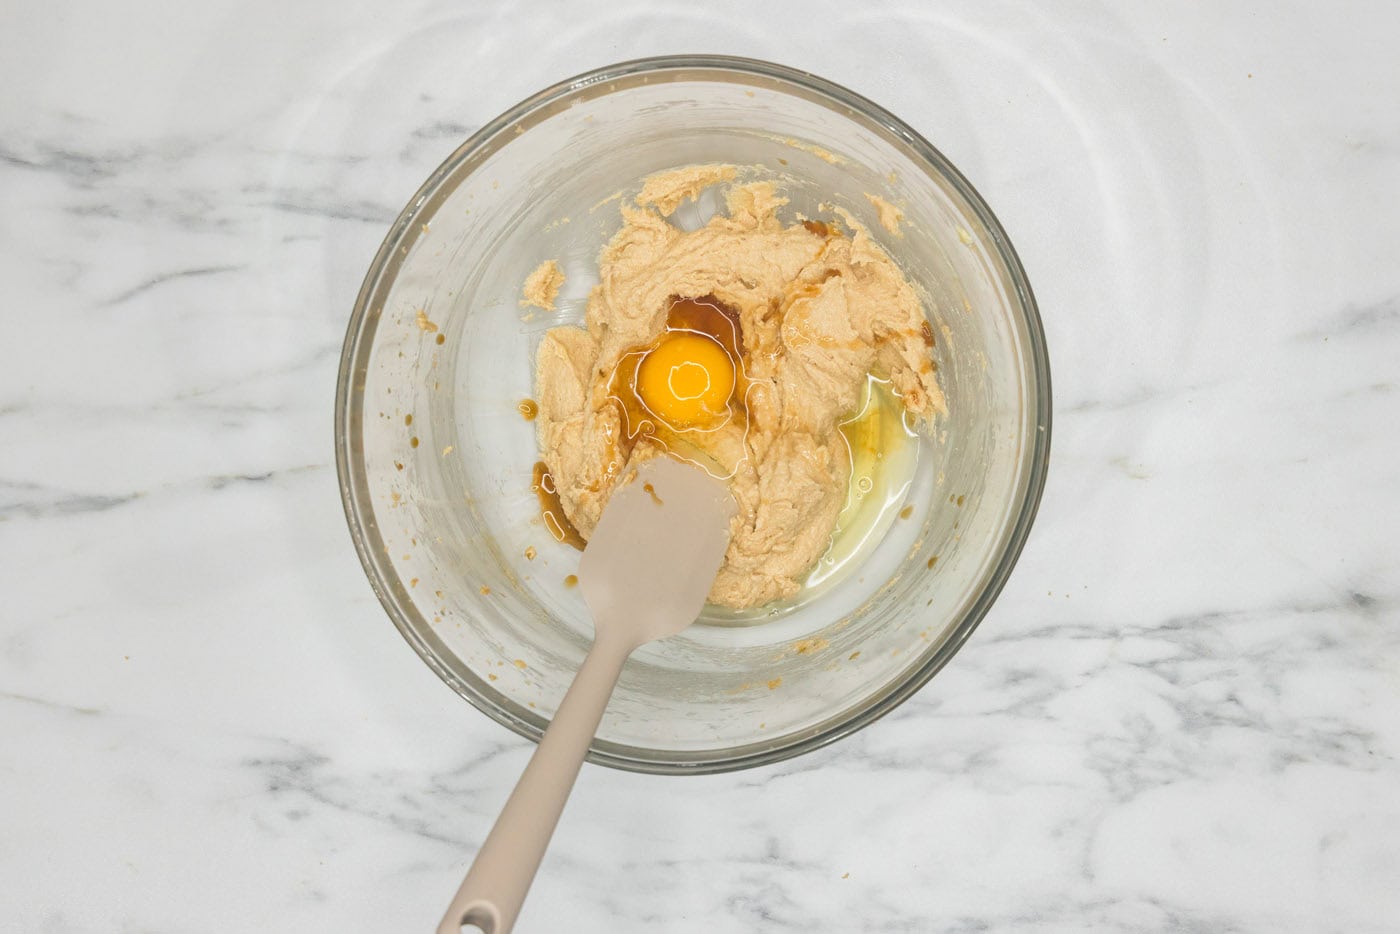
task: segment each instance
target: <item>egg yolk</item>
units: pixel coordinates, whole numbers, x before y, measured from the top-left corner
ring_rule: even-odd
[[[637,371],[636,390],[639,397],[656,416],[676,428],[704,427],[725,415],[735,384],[734,364],[725,349],[713,338],[694,332],[678,331],[669,335],[643,358]]]

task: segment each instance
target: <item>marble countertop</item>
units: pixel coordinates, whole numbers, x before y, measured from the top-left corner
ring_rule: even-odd
[[[520,931],[1400,931],[1400,577],[1393,543],[1400,514],[1400,262],[1400,63],[1393,46],[1400,13],[1389,4],[1039,4],[990,0],[860,5],[343,2],[9,3],[0,14],[0,315],[0,931],[429,931],[532,748],[463,703],[417,659],[383,615],[356,561],[340,510],[330,440],[339,342],[360,279],[389,222],[426,174],[478,125],[536,89],[592,66],[653,53],[708,51],[763,57],[819,72],[889,106],[941,148],[977,185],[1011,233],[1037,291],[1050,342],[1056,398],[1053,464],[1040,517],[1010,586],[946,671],[889,718],[830,748],[771,768],[674,780],[586,767],[523,916]]]

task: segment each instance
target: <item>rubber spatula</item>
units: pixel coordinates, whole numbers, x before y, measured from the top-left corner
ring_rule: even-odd
[[[680,632],[696,620],[716,576],[729,541],[729,523],[737,508],[725,485],[698,468],[665,456],[645,462],[611,497],[581,557],[578,578],[583,597],[593,617],[596,639],[438,928],[438,934],[460,934],[464,924],[475,925],[487,934],[510,933],[626,660],[641,644]]]

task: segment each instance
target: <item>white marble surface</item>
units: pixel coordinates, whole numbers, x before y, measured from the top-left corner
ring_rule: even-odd
[[[651,778],[587,767],[523,917],[521,931],[1400,931],[1400,597],[1397,361],[1400,357],[1400,65],[1394,4],[891,3],[410,3],[213,0],[197,3],[8,3],[0,13],[0,594],[0,931],[428,931],[530,750],[458,699],[404,646],[365,584],[340,513],[331,452],[332,389],[343,327],[361,276],[388,223],[424,176],[476,126],[532,91],[584,68],[646,54],[707,50],[771,58],[830,76],[898,111],[965,170],[1008,227],[1035,284],[1049,336],[1057,395],[1053,466],[1042,514],[1008,590],[954,664],[894,715],[835,747],[772,768],[698,779]]]

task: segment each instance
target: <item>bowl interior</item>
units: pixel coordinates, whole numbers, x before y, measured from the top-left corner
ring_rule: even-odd
[[[534,350],[546,328],[581,319],[602,246],[621,224],[618,206],[653,172],[691,163],[726,162],[779,182],[794,216],[828,217],[838,204],[864,223],[921,291],[937,336],[935,356],[951,414],[910,448],[895,495],[908,518],[889,512],[866,533],[875,544],[857,569],[824,582],[790,606],[744,614],[714,612],[681,635],[640,649],[625,670],[592,750],[595,761],[644,770],[707,770],[752,764],[810,748],[871,720],[932,676],[979,620],[1014,560],[1040,494],[1048,432],[1048,379],[1039,324],[1019,267],[987,207],[940,156],[891,117],[834,85],[761,63],[691,59],[621,65],[550,89],[496,121],[450,158],[421,190],[393,228],[363,287],[343,360],[339,442],[347,513],[372,581],[397,625],[445,680],[483,710],[529,736],[542,731],[587,650],[591,628],[579,591],[565,580],[577,568],[578,552],[554,541],[541,522],[531,479],[537,440],[518,406],[532,394]],[[524,277],[545,259],[557,260],[567,277],[554,314],[520,307]],[[882,230],[867,194],[900,206],[902,237]],[[676,223],[698,224],[721,207],[712,192],[680,210]]]

